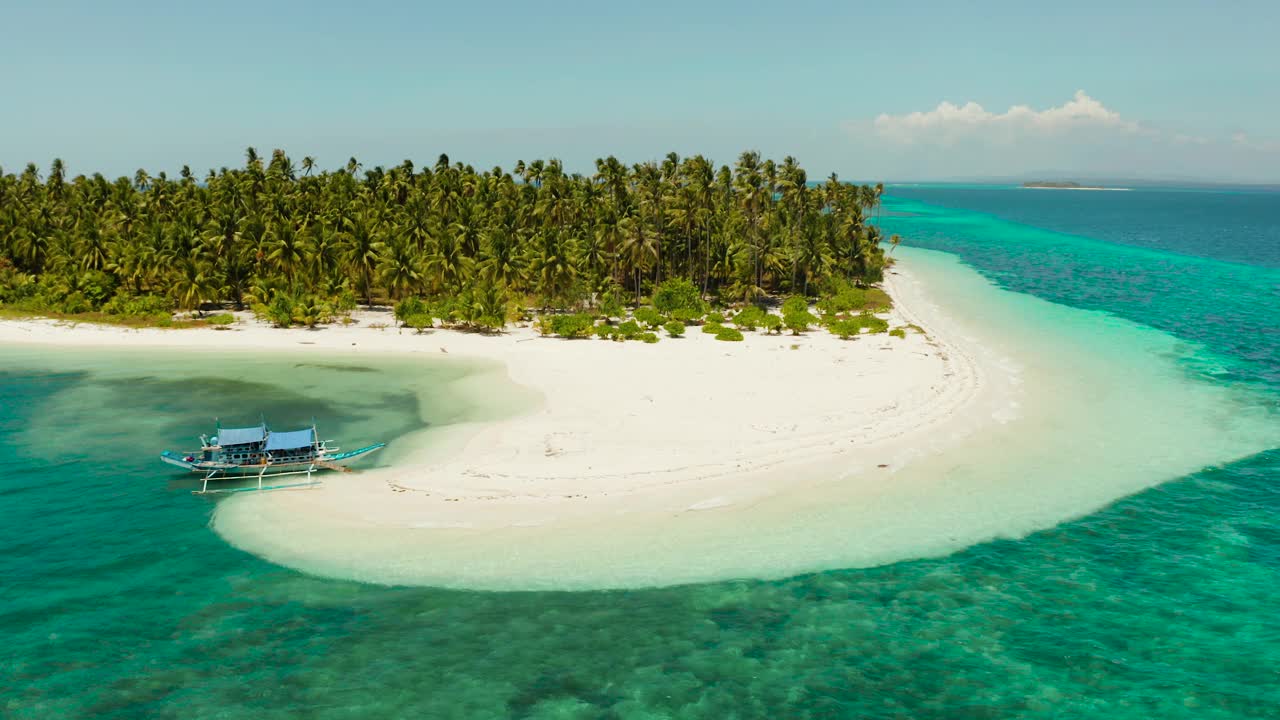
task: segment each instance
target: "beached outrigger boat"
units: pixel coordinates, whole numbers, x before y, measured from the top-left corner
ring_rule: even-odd
[[[384,447],[386,443],[379,443],[351,451],[341,452],[327,441],[319,441],[315,426],[299,430],[283,432],[271,431],[264,422],[257,426],[244,428],[219,428],[213,437],[201,436],[202,448],[197,452],[179,453],[166,450],[160,454],[163,462],[204,476],[201,489],[193,492],[198,494],[252,490],[271,490],[315,484],[312,474],[325,470],[349,471],[345,463]],[[209,481],[256,478],[256,486],[209,490]],[[307,475],[306,482],[278,485],[264,485],[264,477]]]

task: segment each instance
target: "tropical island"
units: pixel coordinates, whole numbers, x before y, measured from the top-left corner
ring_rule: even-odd
[[[883,278],[886,258],[878,228],[867,221],[884,188],[844,184],[834,175],[814,185],[791,156],[778,163],[745,151],[731,168],[698,156],[627,165],[612,157],[597,160],[593,176],[566,173],[558,160],[517,162],[512,173],[497,167],[480,171],[442,155],[432,167],[415,168],[412,162],[366,170],[353,158],[338,172],[318,172],[311,156],[297,164],[279,149],[266,162],[249,147],[244,168],[214,170],[200,180],[185,166],[176,180],[139,170],[133,178],[69,177],[62,161],[55,160],[45,179],[33,164],[17,175],[0,173],[0,310],[79,320],[174,327],[229,324],[236,317],[225,311],[251,309],[256,317],[279,327],[348,322],[357,306],[394,305],[397,320],[420,331],[435,325],[493,332],[540,315],[547,334],[653,340],[659,327],[677,337],[689,323],[719,326],[731,316],[740,328],[801,331],[820,320],[837,334],[887,330],[870,313],[888,307],[888,297],[872,286]],[[807,311],[818,296],[828,296],[820,319]],[[791,296],[781,315],[767,311]],[[731,327],[722,339],[738,339]]]
[[[1100,186],[1085,185],[1072,181],[1030,181],[1022,183],[1022,187],[1028,189],[1051,189],[1074,190],[1125,190],[1129,188],[1116,188]]]
[[[195,177],[67,178],[62,164],[0,176],[0,344],[13,362],[129,374],[174,367],[197,390],[255,364],[286,378],[299,366],[333,368],[333,382],[300,384],[298,393],[334,394],[377,405],[390,397],[418,408],[423,425],[386,439],[385,465],[332,478],[313,490],[239,493],[217,503],[211,525],[228,542],[270,560],[321,574],[383,583],[515,588],[618,587],[780,574],[889,562],[1046,527],[1209,460],[1198,425],[1168,419],[1220,417],[1215,409],[1188,413],[1146,337],[1122,342],[1107,356],[1085,354],[1097,326],[1063,317],[1055,306],[1003,291],[954,258],[911,248],[895,254],[872,221],[879,189],[829,180],[811,185],[796,162],[768,163],[752,152],[719,169],[701,157],[628,166],[605,158],[591,177],[566,173],[556,161],[519,163],[515,173],[476,170],[442,159],[431,167],[317,172],[309,159],[298,172],[282,152],[263,163],[252,151],[244,168]],[[1104,446],[1118,434],[1134,439],[1106,457],[1106,483],[1041,482],[1043,467],[1078,467],[1080,444],[1060,444],[1064,425],[1087,446]],[[1131,403],[1134,378],[1146,383],[1148,402]]]
[[[811,496],[800,482],[830,482],[852,474],[873,485],[926,449],[934,453],[1004,416],[1009,375],[930,298],[925,282],[892,254],[899,238],[883,239],[872,219],[882,188],[844,184],[834,176],[814,185],[792,158],[770,163],[751,151],[719,169],[701,156],[628,166],[606,157],[591,177],[566,172],[557,161],[518,162],[513,173],[476,170],[443,157],[433,166],[317,171],[309,158],[297,169],[282,151],[264,162],[251,150],[244,168],[197,177],[67,178],[60,162],[43,179],[35,167],[0,177],[0,345],[35,347],[41,352],[236,353],[368,368],[411,366],[401,393],[429,409],[441,393],[455,393],[480,414],[443,420],[389,442],[386,466],[326,482],[316,490],[269,492],[219,503],[214,527],[231,542],[277,561],[310,569],[318,558],[344,558],[363,580],[436,582],[438,566],[405,564],[402,543],[449,541],[452,531],[483,532],[491,542],[538,539],[552,544],[621,513],[638,533],[662,517],[732,518],[749,509],[775,510]],[[431,370],[448,365],[461,375],[442,385]],[[316,537],[300,550],[285,537]],[[336,541],[346,550],[310,555]],[[414,558],[444,558],[437,549]]]

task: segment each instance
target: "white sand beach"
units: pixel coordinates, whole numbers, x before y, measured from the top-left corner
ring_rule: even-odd
[[[43,320],[0,321],[0,342],[82,347],[218,348],[306,353],[369,355],[416,354],[425,360],[476,358],[503,363],[511,383],[487,374],[476,379],[476,396],[528,388],[538,396],[531,410],[505,420],[431,429],[394,441],[392,466],[330,477],[319,488],[224,500],[217,518],[219,530],[236,539],[235,526],[280,527],[301,521],[320,534],[324,527],[488,530],[566,527],[621,516],[728,513],[801,490],[802,482],[834,482],[853,477],[883,481],[911,458],[945,446],[1009,412],[1008,397],[982,392],[995,368],[977,347],[958,338],[909,272],[899,268],[883,284],[896,303],[888,318],[893,326],[917,325],[903,339],[881,334],[845,341],[817,328],[800,336],[748,333],[745,342],[722,342],[691,327],[688,336],[652,344],[542,338],[532,327],[514,327],[495,337],[437,329],[424,334],[377,325],[390,322],[389,313],[358,312],[358,324],[315,330],[271,328],[243,314],[234,329],[134,329]]]
[[[333,482],[323,491],[269,500],[307,514],[329,515],[334,523],[359,522],[407,527],[484,529],[555,525],[619,514],[696,512],[754,503],[776,492],[798,466],[820,462],[829,469],[816,477],[833,477],[870,468],[891,469],[926,436],[946,436],[953,420],[972,405],[980,386],[982,370],[968,352],[933,335],[910,334],[904,340],[879,334],[845,342],[818,330],[800,337],[751,335],[743,343],[727,343],[699,333],[653,346],[537,338],[525,329],[498,340],[441,333],[439,346],[452,355],[474,355],[503,361],[516,384],[536,389],[543,399],[537,409],[506,421],[449,429],[455,438],[446,443],[418,443],[422,450],[399,455],[394,468],[369,472],[359,483]],[[893,321],[933,327],[900,302]],[[891,289],[901,301],[904,290],[891,282]]]
[[[0,347],[206,349],[337,359],[375,366],[377,358],[483,361],[451,390],[481,406],[526,408],[495,421],[443,424],[395,439],[385,452],[386,466],[326,477],[317,489],[241,494],[218,501],[212,526],[232,544],[279,563],[318,574],[382,583],[513,589],[631,587],[739,577],[775,577],[823,568],[864,566],[950,552],[984,540],[1021,536],[1090,512],[1116,499],[1200,467],[1268,447],[1274,431],[1216,387],[1189,383],[1176,361],[1178,340],[1111,318],[1003,291],[947,256],[916,250],[889,275],[884,288],[894,297],[893,326],[919,325],[904,338],[876,335],[845,342],[818,329],[797,337],[749,333],[742,343],[723,342],[698,332],[653,344],[545,338],[526,326],[496,336],[374,328],[388,313],[362,313],[356,325],[314,331],[273,329],[247,319],[232,330],[134,330],[37,320],[0,321]]]
[[[503,421],[430,430],[394,443],[395,466],[337,478],[315,491],[281,494],[258,502],[339,520],[418,527],[486,528],[548,524],[622,509],[673,512],[704,510],[751,502],[774,493],[776,480],[798,463],[829,462],[832,476],[874,468],[888,471],[901,464],[908,450],[977,425],[973,410],[985,372],[972,351],[948,337],[943,316],[925,302],[911,276],[895,271],[884,285],[896,302],[888,317],[893,326],[917,325],[905,338],[869,334],[845,342],[818,328],[799,336],[748,333],[745,342],[722,342],[691,327],[688,335],[653,345],[540,337],[532,327],[514,327],[495,337],[439,329],[425,333],[369,326],[389,323],[389,313],[357,312],[358,324],[315,330],[272,328],[243,313],[235,329],[135,329],[44,320],[0,321],[0,341],[95,347],[218,348],[297,353],[420,354],[427,360],[479,358],[503,362],[513,383],[536,392],[540,399],[533,410]],[[504,393],[489,377],[478,393]]]

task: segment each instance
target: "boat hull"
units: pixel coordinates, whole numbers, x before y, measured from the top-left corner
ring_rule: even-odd
[[[224,463],[218,463],[186,459],[195,458],[194,454],[182,454],[171,451],[163,451],[159,458],[166,464],[191,472],[207,476],[211,479],[230,478],[249,478],[284,474],[317,473],[327,470],[340,469],[363,456],[385,447],[385,442],[345,452],[327,453],[304,462],[281,462],[265,464],[239,465]]]

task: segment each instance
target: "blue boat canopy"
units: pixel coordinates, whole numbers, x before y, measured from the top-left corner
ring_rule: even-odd
[[[307,429],[287,432],[273,432],[268,436],[265,450],[284,450],[311,447],[314,443],[314,431],[311,427]]]
[[[244,428],[219,428],[217,436],[217,441],[220,446],[227,446],[260,443],[266,436],[266,429],[264,425],[254,427]]]

